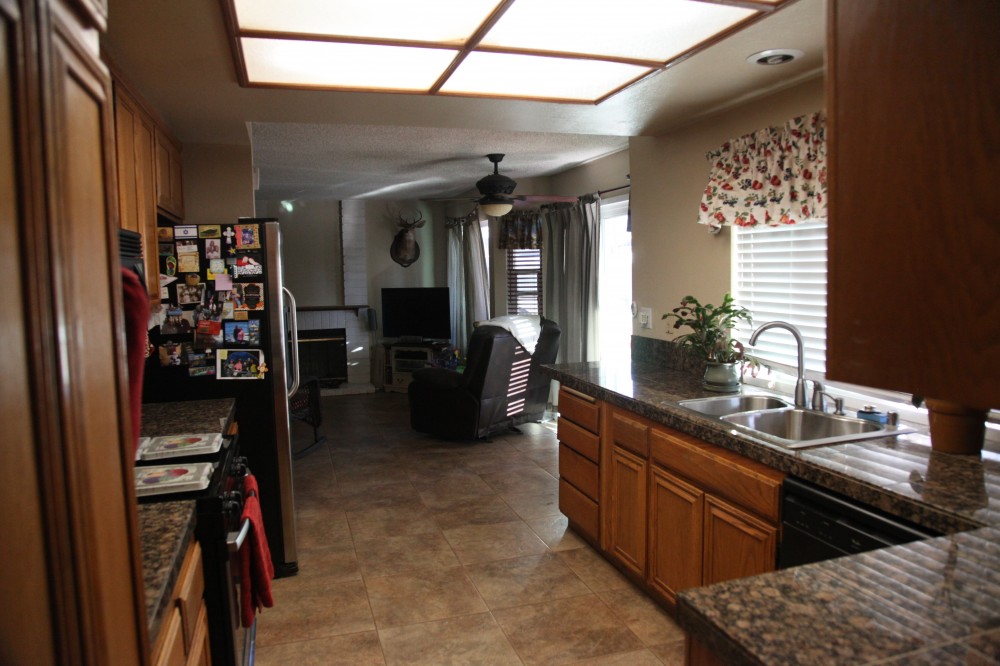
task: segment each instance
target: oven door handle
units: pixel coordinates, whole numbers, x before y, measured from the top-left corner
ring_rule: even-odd
[[[227,545],[230,553],[237,553],[241,548],[249,532],[251,522],[249,518],[243,520],[240,531],[238,532],[229,532],[227,536]]]

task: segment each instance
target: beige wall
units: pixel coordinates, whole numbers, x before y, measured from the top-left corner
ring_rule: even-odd
[[[254,198],[252,157],[250,145],[187,144],[183,146],[182,160],[183,168],[183,190],[185,202],[185,224],[221,224],[234,221],[239,217],[254,217]]]
[[[574,196],[613,188],[630,183],[627,178],[630,169],[629,150],[625,150],[594,160],[569,171],[550,177],[553,189],[550,194]],[[624,192],[615,192],[614,195]]]
[[[274,217],[279,221],[282,233],[285,284],[294,295],[299,307],[344,305],[343,265],[340,226],[340,204],[339,200],[318,199],[292,202],[290,211],[279,201],[257,200],[256,205],[258,217]]]
[[[824,107],[823,79],[818,78],[795,87],[711,117],[659,137],[633,137],[630,141],[630,151],[633,269],[633,298],[639,307],[651,307],[653,314],[653,329],[639,329],[638,318],[633,321],[633,333],[666,340],[666,329],[659,317],[677,305],[684,296],[690,294],[703,301],[716,302],[730,289],[730,228],[715,236],[709,235],[706,227],[696,223],[701,196],[708,180],[708,164],[704,154],[728,140]]]

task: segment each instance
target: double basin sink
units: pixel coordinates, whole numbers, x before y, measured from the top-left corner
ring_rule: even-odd
[[[868,420],[794,407],[783,399],[774,396],[753,394],[749,395],[723,396],[678,401],[679,406],[716,419],[733,426],[739,431],[762,440],[790,449],[798,449],[872,438],[891,436],[905,432],[913,432],[912,428],[877,423]]]

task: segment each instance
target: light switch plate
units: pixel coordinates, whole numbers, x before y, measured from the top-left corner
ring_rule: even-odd
[[[652,312],[651,308],[645,307],[639,309],[639,319],[640,327],[644,329],[652,329]]]

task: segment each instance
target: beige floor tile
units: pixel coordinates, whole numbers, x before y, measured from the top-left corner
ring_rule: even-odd
[[[445,530],[444,535],[453,548],[460,561],[466,565],[547,552],[547,546],[524,522],[499,523],[491,525],[471,525]]]
[[[303,549],[351,546],[351,534],[345,512],[337,510],[322,510],[314,508],[296,510],[296,547]]]
[[[347,518],[351,534],[356,541],[364,541],[384,537],[410,535],[440,531],[431,515],[422,505],[412,506],[399,505],[347,512]]]
[[[489,613],[480,614],[382,630],[380,636],[386,663],[390,665],[403,664],[410,666],[439,666],[479,664],[501,666],[522,664],[504,633]]]
[[[573,666],[663,666],[661,661],[650,649],[644,649],[592,658],[573,662]],[[676,666],[683,666],[683,661],[682,663]]]
[[[475,587],[461,567],[444,569],[420,570],[392,576],[367,579],[366,584],[369,599],[378,628],[399,626],[485,612],[488,608]]]
[[[320,576],[341,580],[362,579],[361,570],[354,549],[353,543],[340,547],[318,548],[298,548],[298,557],[299,577],[307,577]]]
[[[476,474],[469,472],[459,474],[442,475],[433,480],[414,481],[414,485],[424,502],[447,501],[457,499],[494,495],[495,491]]]
[[[629,580],[589,546],[586,547],[558,552],[558,556],[595,592],[630,586]]]
[[[275,581],[274,589],[275,607],[265,610],[258,616],[257,645],[264,646],[375,630],[375,625],[362,580],[342,581],[313,577],[297,577]]]
[[[559,664],[623,652],[642,649],[642,643],[604,604],[595,594],[531,605],[493,611],[494,616],[515,649],[526,664]]]
[[[676,642],[650,647],[649,650],[655,654],[664,665],[668,666],[685,666],[686,662],[686,648],[684,639]]]
[[[360,486],[348,491],[341,488],[340,493],[341,509],[345,511],[354,511],[389,506],[413,506],[420,503],[420,497],[411,483],[407,481],[385,483],[384,485]],[[393,477],[390,469],[385,475],[389,478]]]
[[[532,468],[528,467],[497,472],[485,473],[481,475],[482,479],[499,494],[504,495],[520,494],[527,495],[538,495],[558,490],[558,480],[546,471],[536,466]]]
[[[531,519],[526,519],[525,523],[554,551],[566,550],[588,546],[568,525],[568,519],[563,514],[558,515]]]
[[[558,486],[539,493],[511,493],[501,494],[502,498],[518,516],[525,520],[529,519],[562,515],[558,507]]]
[[[440,532],[396,536],[356,542],[356,550],[362,570],[366,577],[375,577],[391,575],[414,569],[442,569],[456,566],[460,563],[449,543]]]
[[[490,496],[456,499],[444,499],[429,501],[425,498],[425,504],[429,507],[429,511],[436,525],[442,530],[469,525],[483,525],[517,521],[519,518],[499,496],[491,495]]]
[[[377,634],[374,630],[366,632],[259,647],[255,653],[255,666],[377,666],[385,664]]]
[[[466,571],[490,609],[506,608],[557,599],[591,594],[589,588],[564,564],[553,554],[547,553],[542,555],[514,558],[467,566]]]
[[[611,609],[643,642],[647,646],[660,645],[684,639],[684,632],[668,614],[648,596],[633,586],[599,592],[598,595]]]

